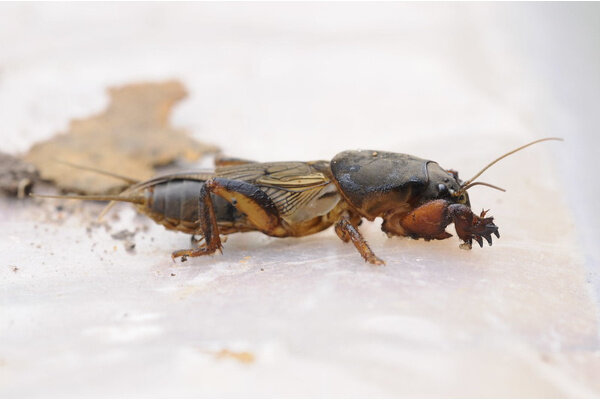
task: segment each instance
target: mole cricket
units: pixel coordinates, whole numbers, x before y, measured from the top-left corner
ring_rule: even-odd
[[[528,143],[509,152],[492,161],[466,182],[460,181],[457,171],[444,169],[436,162],[405,154],[368,150],[339,152],[331,161],[293,162],[258,162],[236,159],[216,158],[214,171],[177,172],[140,182],[118,175],[88,167],[74,166],[123,179],[132,185],[117,195],[31,195],[35,197],[111,201],[103,214],[116,202],[132,202],[138,210],[166,228],[192,234],[193,248],[172,252],[172,259],[207,255],[223,250],[220,236],[240,232],[258,231],[273,237],[299,237],[317,233],[334,225],[336,233],[342,241],[352,243],[366,262],[377,265],[385,264],[373,252],[358,229],[363,218],[371,221],[380,216],[383,220],[381,228],[389,237],[406,236],[416,239],[439,240],[453,236],[444,230],[449,224],[454,223],[457,235],[463,241],[461,248],[470,249],[474,239],[483,248],[483,239],[492,244],[492,234],[500,238],[498,228],[484,210],[478,216],[472,212],[467,190],[476,185],[484,185],[499,190],[505,190],[490,184],[475,181],[483,172],[502,159],[533,144],[562,138],[545,138]]]

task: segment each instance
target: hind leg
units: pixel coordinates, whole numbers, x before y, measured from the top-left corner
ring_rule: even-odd
[[[221,178],[213,178],[205,182],[200,192],[199,201],[199,221],[200,229],[198,233],[203,235],[206,244],[201,247],[185,250],[180,250],[172,253],[172,259],[180,257],[184,260],[188,257],[193,257],[212,254],[217,250],[221,251],[222,247],[214,209],[210,194],[212,193],[225,199],[248,218],[248,225],[246,230],[258,230],[273,236],[282,236],[286,231],[281,225],[277,209],[270,198],[256,186],[242,181],[238,181]],[[226,229],[225,233],[231,233],[237,231],[244,231],[243,227],[239,227],[233,230]]]
[[[201,234],[197,239],[195,234],[192,234],[191,238],[190,239],[192,246],[197,247],[204,241],[204,238]]]
[[[218,250],[221,251],[222,247],[219,235],[219,231],[210,192],[208,185],[203,185],[199,198],[199,222],[201,233],[205,242],[205,245],[191,249],[185,249],[176,251],[171,254],[173,259],[181,257],[183,262],[189,257],[194,257],[212,254]]]
[[[196,237],[197,235],[193,234],[190,238],[191,243],[193,247],[197,247],[201,246],[201,244],[205,242],[204,240],[204,236],[200,235],[198,235],[200,237]],[[226,243],[227,241],[228,236],[223,236],[225,235],[222,231],[221,234],[224,235],[220,237],[222,243]]]

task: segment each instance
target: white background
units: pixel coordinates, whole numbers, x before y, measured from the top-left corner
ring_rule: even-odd
[[[600,7],[596,4],[471,4],[252,3],[148,4],[0,4],[0,150],[22,154],[35,142],[67,129],[69,120],[100,112],[107,102],[106,87],[124,83],[179,78],[191,95],[174,109],[172,122],[235,156],[263,161],[328,159],[344,149],[369,148],[409,153],[434,160],[467,178],[494,157],[528,141],[547,136],[564,136],[565,143],[544,143],[504,161],[485,174],[483,180],[508,188],[507,194],[476,187],[470,193],[474,209],[491,208],[503,237],[490,248],[459,251],[456,238],[436,243],[386,238],[375,223],[361,226],[375,252],[389,264],[379,269],[364,264],[353,248],[340,242],[331,231],[303,239],[271,239],[255,234],[231,236],[222,255],[173,266],[169,252],[189,245],[188,237],[161,229],[122,206],[111,230],[147,226],[149,231],[136,237],[136,254],[130,254],[102,228],[85,233],[99,207],[85,204],[83,214],[62,217],[51,207],[1,200],[2,238],[0,242],[0,393],[4,395],[293,395],[599,396],[598,269],[597,159],[600,94]],[[256,360],[249,365],[213,356],[222,349],[253,352]]]

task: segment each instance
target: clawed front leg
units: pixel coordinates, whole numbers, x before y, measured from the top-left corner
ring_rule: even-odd
[[[492,246],[492,239],[491,234],[493,234],[498,238],[500,237],[498,228],[493,222],[494,217],[485,217],[487,211],[482,211],[479,216],[473,214],[470,208],[460,204],[453,204],[448,207],[448,214],[453,220],[458,235],[464,242],[466,248],[471,248],[472,240],[475,239],[480,246],[483,247],[483,238],[485,238],[489,245]]]
[[[415,238],[422,238],[426,240],[431,240],[436,239],[440,240],[448,238],[453,235],[445,231],[446,226],[451,223],[452,219],[448,217],[448,207],[450,203],[445,200],[434,200],[426,203],[403,215],[396,219],[384,219],[384,224],[381,229],[386,229]],[[399,228],[394,228],[398,226],[399,224]]]
[[[352,242],[363,258],[368,262],[375,265],[385,265],[385,262],[377,257],[370,248],[367,243],[358,230],[347,217],[343,217],[335,224],[335,230],[340,239],[346,242],[352,241]]]
[[[443,239],[452,236],[444,230],[450,223],[454,223],[456,231],[459,237],[465,242],[463,247],[470,248],[473,240],[475,240],[483,247],[483,237],[491,246],[492,242],[491,233],[499,237],[498,227],[493,222],[493,217],[485,217],[486,213],[484,210],[479,216],[473,214],[470,208],[462,204],[454,204],[444,200],[433,200],[422,205],[402,217],[399,222],[403,230],[406,234],[416,238],[423,238],[427,240],[434,239]]]

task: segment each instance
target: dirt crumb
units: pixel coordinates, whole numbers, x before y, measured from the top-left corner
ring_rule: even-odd
[[[86,232],[89,238],[90,236],[91,238],[91,234],[96,230],[100,228],[104,228],[104,230],[108,232],[110,230],[110,226],[107,222],[103,221],[99,221],[101,222],[95,220],[89,223],[86,228]]]
[[[0,152],[0,192],[6,195],[23,198],[30,193],[34,183],[40,179],[38,172],[34,165],[26,162],[17,157],[4,153]]]
[[[130,231],[125,229],[110,235],[113,239],[125,241],[123,244],[126,251],[131,253],[135,252],[136,242],[135,244],[134,238],[138,231],[137,229],[134,231]]]
[[[124,243],[124,247],[126,251],[130,253],[134,253],[135,251],[136,243],[128,240],[127,239]]]
[[[135,231],[130,231],[126,229],[125,229],[118,232],[111,234],[112,239],[122,240],[126,240],[131,239],[135,236],[137,232]]]

